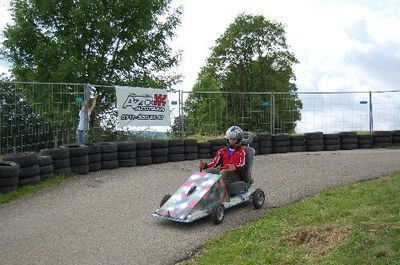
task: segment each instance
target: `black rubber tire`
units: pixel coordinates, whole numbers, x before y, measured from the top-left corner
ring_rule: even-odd
[[[373,139],[369,140],[359,140],[358,143],[361,144],[372,144],[373,143]]]
[[[4,178],[0,178],[0,188],[3,187],[13,187],[18,185],[19,181],[19,180],[18,176],[13,176],[15,177]]]
[[[322,138],[318,139],[314,139],[315,138],[311,139],[307,139],[305,142],[307,146],[322,145],[324,144],[324,140]]]
[[[99,145],[101,149],[101,153],[114,153],[118,151],[118,145],[116,143],[110,142],[102,142],[97,144]]]
[[[275,134],[277,135],[273,135],[272,138],[275,145],[276,140],[277,141],[290,141],[290,135],[286,134]]]
[[[21,179],[20,177],[19,181],[19,186],[35,184],[39,183],[41,180],[41,179],[40,175],[35,175],[37,176],[33,176],[29,178],[25,178]]]
[[[305,140],[305,139],[304,135],[290,135],[290,140],[293,141],[298,141],[302,142],[300,141],[304,142]]]
[[[307,145],[306,148],[307,151],[324,151],[324,145]]]
[[[160,203],[160,208],[168,201],[171,196],[170,194],[165,194],[167,195],[164,195]]]
[[[339,135],[340,139],[341,138],[351,137],[357,135],[355,132],[340,132]]]
[[[89,156],[87,155],[83,156],[77,157],[70,157],[70,164],[72,168],[72,166],[76,166],[87,165],[89,162]]]
[[[268,133],[261,133],[257,134],[257,135],[260,142],[263,141],[267,141],[272,140],[272,134]]]
[[[301,145],[303,146],[291,146],[290,149],[291,152],[302,152],[306,151],[305,145]]]
[[[168,145],[169,147],[173,147],[184,146],[184,140],[176,139],[170,139],[172,140],[168,140]]]
[[[373,147],[372,144],[359,144],[359,148],[362,149],[369,149]]]
[[[319,139],[323,138],[323,133],[321,132],[313,132],[309,133],[305,133],[304,135],[305,139]]]
[[[116,152],[112,152],[114,153],[102,153],[101,156],[101,161],[109,161],[118,160],[118,153]]]
[[[169,147],[169,152],[167,152],[171,155],[178,154],[184,154],[185,148],[184,150],[184,146],[179,146],[175,147],[171,146],[173,147]]]
[[[151,148],[151,142],[149,141],[145,141],[141,142],[137,142],[136,145],[136,149],[137,151],[142,150],[150,150]]]
[[[372,142],[374,138],[374,137],[375,136],[371,135],[367,134],[369,135],[358,135],[358,139],[361,140],[370,141]]]
[[[68,159],[54,160],[53,158],[53,163],[54,169],[60,169],[68,167],[70,167],[70,162],[69,157]]]
[[[70,145],[64,145],[59,147],[62,148],[67,148],[69,151],[70,157],[77,157],[84,156],[89,154],[89,150],[88,146],[81,144],[83,145],[75,144],[68,144]]]
[[[208,153],[206,154],[198,154],[198,159],[207,159],[211,158],[210,154]]]
[[[152,148],[151,150],[151,154],[152,158],[154,156],[167,156],[169,152],[169,149],[167,148]]]
[[[171,154],[169,155],[168,156],[168,161],[171,162],[184,161],[185,159],[185,154]]]
[[[272,147],[273,145],[273,141],[271,140],[261,140],[263,141],[259,141],[259,146],[260,148],[267,147]]]
[[[277,147],[273,147],[273,153],[285,153],[290,152],[290,146],[281,146]]]
[[[340,143],[343,144],[354,144],[358,143],[358,137],[354,137],[356,138],[341,138]]]
[[[374,143],[374,147],[381,148],[386,148],[392,145],[392,143]]]
[[[101,153],[98,153],[94,154],[89,154],[88,159],[89,157],[89,163],[92,163],[101,162]]]
[[[260,209],[264,205],[265,199],[265,194],[262,189],[258,188],[253,192],[252,197],[252,202],[255,209]]]
[[[136,157],[136,151],[130,151],[126,152],[118,152],[118,158],[119,160],[130,159],[135,159]]]
[[[331,134],[324,134],[323,137],[325,139],[334,140],[338,140],[340,137],[338,133],[335,133]]]
[[[167,155],[165,156],[152,156],[152,164],[154,164],[167,163],[168,161],[168,157]]]
[[[327,151],[331,151],[340,150],[341,148],[340,149],[340,144],[335,144],[337,145],[324,145],[324,149]]]
[[[211,152],[216,152],[222,148],[227,147],[225,146],[211,146]]]
[[[303,146],[305,145],[305,141],[295,140],[291,140],[290,145],[293,146]]]
[[[115,169],[119,167],[119,161],[117,160],[110,160],[108,161],[101,161],[101,167],[102,171],[104,169]]]
[[[198,148],[201,149],[210,149],[211,145],[210,142],[199,142],[198,144]]]
[[[273,144],[274,147],[287,147],[291,145],[289,140],[282,141],[280,140],[278,141],[274,141]]]
[[[89,151],[89,155],[96,154],[100,154],[101,152],[101,146],[95,143],[89,144],[90,143],[86,144],[84,144],[88,147]]]
[[[20,167],[17,163],[10,161],[1,161],[0,159],[0,178],[7,178],[18,177],[19,175]]]
[[[393,130],[395,131],[391,131],[391,135],[394,136],[400,136],[400,130]]]
[[[0,187],[0,193],[5,193],[12,192],[17,190],[18,186],[13,186],[11,187]]]
[[[226,144],[226,140],[224,139],[214,139],[207,141],[211,143],[209,144],[212,146],[225,146]]]
[[[132,158],[134,159],[124,159],[118,160],[119,164],[119,167],[131,167],[136,166],[136,158]]]
[[[40,175],[45,175],[51,173],[55,172],[54,171],[54,166],[52,165],[48,165],[46,166],[40,167]]]
[[[38,164],[38,154],[34,152],[23,152],[19,153],[13,154],[8,154],[4,156],[3,160],[6,161],[11,161],[17,163],[22,169],[22,167],[26,167]]]
[[[50,179],[54,177],[54,173],[47,173],[49,174],[41,175],[40,176],[42,181],[45,180]]]
[[[392,136],[392,143],[396,143],[396,144],[400,143],[400,136]]]
[[[380,144],[381,143],[385,143],[383,144],[390,143],[392,142],[391,137],[381,136],[383,137],[379,136],[375,136],[374,139],[374,143]]]
[[[185,139],[184,142],[184,146],[197,146],[198,144],[197,140],[193,139]]]
[[[184,149],[184,153],[198,153],[198,147],[197,145],[195,146],[185,146]]]
[[[151,148],[153,149],[164,148],[168,148],[169,146],[169,145],[168,141],[164,140],[155,140],[157,141],[152,141],[151,144]]]
[[[116,142],[116,143],[118,147],[118,152],[126,152],[135,151],[136,149],[136,144],[135,142],[123,141],[119,141],[121,142]]]
[[[65,167],[63,168],[58,168],[56,169],[55,167],[54,171],[54,175],[70,175],[72,172],[70,167]]]
[[[223,221],[225,213],[225,211],[224,207],[222,203],[218,203],[212,208],[210,213],[210,217],[214,224],[221,224]]]
[[[95,163],[90,163],[88,164],[89,168],[89,172],[91,172],[100,171],[101,169],[101,162],[93,162]]]
[[[392,132],[390,131],[374,131],[373,134],[374,136],[385,137],[390,137],[392,136]]]
[[[198,149],[198,154],[210,154],[211,150],[208,148],[209,149],[205,148],[201,148],[203,149]]]
[[[145,150],[138,150],[136,151],[136,155],[137,159],[139,157],[150,157],[151,155],[151,149],[147,149]]]
[[[260,155],[272,154],[273,152],[273,148],[271,147],[260,147],[259,152]]]
[[[258,142],[256,143],[250,143],[252,144],[248,145],[254,149],[259,149],[259,143]]]
[[[359,145],[354,143],[350,143],[348,144],[342,144],[341,147],[342,150],[349,150],[358,149],[359,147]]]
[[[152,159],[149,155],[149,157],[137,157],[136,159],[137,165],[148,165],[152,164]]]
[[[324,139],[324,144],[327,145],[338,145],[340,144],[340,140],[338,139],[326,139],[325,141]]]
[[[53,161],[56,160],[61,160],[66,159],[70,157],[69,152],[69,150],[65,148],[54,148],[50,149],[42,149],[40,152],[41,155],[46,155],[51,156]]]
[[[72,166],[71,167],[72,172],[78,173],[80,175],[84,175],[89,173],[89,166],[87,163],[86,165]]]
[[[40,168],[38,164],[34,165],[33,165],[26,167],[20,168],[19,174],[19,178],[21,179],[30,178],[34,177],[40,174]]]
[[[185,153],[185,160],[194,160],[198,159],[198,153]]]
[[[49,166],[47,165],[52,165],[52,160],[51,156],[38,156],[38,163],[40,167]]]

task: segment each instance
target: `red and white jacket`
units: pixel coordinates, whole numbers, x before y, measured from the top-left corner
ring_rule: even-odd
[[[229,157],[229,152],[228,147],[223,147],[218,150],[215,157],[212,162],[206,164],[206,168],[214,168],[219,167],[220,170],[228,169],[229,168],[229,164],[233,164],[237,170],[233,171],[237,173],[243,178],[244,177],[246,169],[246,154],[244,149],[240,146],[235,148],[234,152]]]

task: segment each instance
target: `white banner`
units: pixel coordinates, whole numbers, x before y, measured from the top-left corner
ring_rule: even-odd
[[[158,89],[121,86],[115,86],[116,91],[118,114],[118,119],[121,127],[132,126],[170,126],[170,112],[168,100],[168,95],[166,90]]]

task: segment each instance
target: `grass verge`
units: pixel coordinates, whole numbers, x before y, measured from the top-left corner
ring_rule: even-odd
[[[5,193],[0,193],[0,204],[6,203],[8,202],[22,197],[39,191],[52,186],[57,185],[63,182],[67,179],[71,177],[73,175],[68,175],[66,176],[62,175],[58,175],[53,178],[42,181],[36,184],[23,186],[19,187],[16,191]]]
[[[184,264],[331,264],[400,264],[400,173],[375,180],[338,188],[322,192],[316,196],[294,204],[272,210],[263,218],[247,226],[230,232],[207,243],[203,250]]]

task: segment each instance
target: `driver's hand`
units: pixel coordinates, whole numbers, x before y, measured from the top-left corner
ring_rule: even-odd
[[[206,163],[204,161],[200,160],[198,164],[200,170],[204,170],[206,167]]]
[[[228,167],[227,171],[235,171],[236,169],[236,168],[233,164],[229,164]]]

